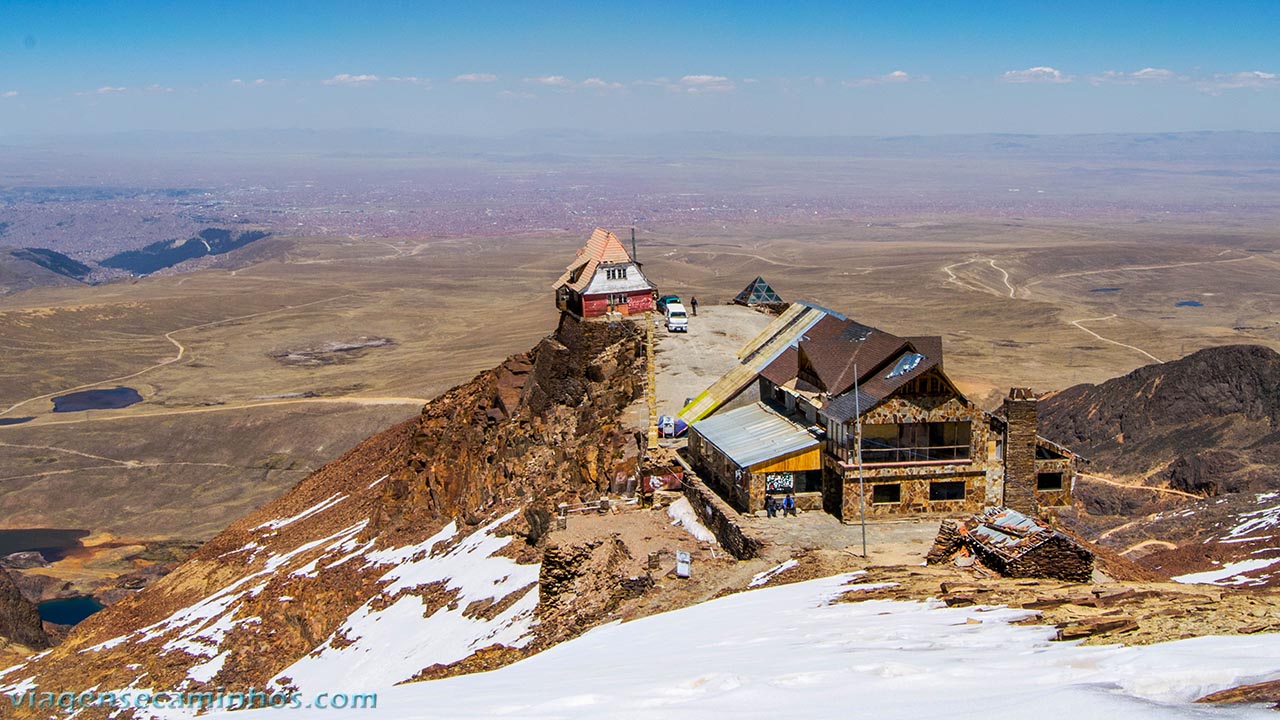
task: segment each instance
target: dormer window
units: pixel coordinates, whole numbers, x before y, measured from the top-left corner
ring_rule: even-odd
[[[624,266],[620,267],[614,267],[606,268],[606,278],[610,280],[621,280],[627,278],[627,268]]]

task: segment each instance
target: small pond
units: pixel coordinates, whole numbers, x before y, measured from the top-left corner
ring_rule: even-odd
[[[142,397],[137,390],[127,387],[117,387],[110,389],[98,389],[75,392],[53,398],[54,408],[54,413],[69,412],[74,412],[99,409],[115,409],[127,407],[142,401]]]
[[[37,607],[41,619],[47,622],[62,625],[75,625],[105,607],[91,596],[80,596],[71,598],[52,600],[39,603]]]
[[[1180,301],[1174,304],[1177,307],[1203,307],[1203,303],[1199,301],[1193,300],[1183,300],[1185,301]]]
[[[7,426],[16,425],[31,421],[34,417],[30,416],[22,417],[0,418],[0,426]]]

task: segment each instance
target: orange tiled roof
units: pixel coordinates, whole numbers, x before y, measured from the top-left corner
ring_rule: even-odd
[[[632,262],[631,256],[617,236],[602,228],[596,228],[583,248],[579,250],[575,259],[567,267],[565,272],[553,285],[554,290],[564,285],[579,292],[586,288],[593,277],[597,266],[601,263],[623,263]]]

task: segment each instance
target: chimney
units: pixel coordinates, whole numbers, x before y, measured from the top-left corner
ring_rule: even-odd
[[[632,260],[632,262],[638,262],[636,247],[636,239],[635,228],[631,227]]]
[[[1004,505],[1009,508],[1034,518],[1038,513],[1035,464],[1037,429],[1037,399],[1030,388],[1012,388],[1004,404],[1007,426],[1005,442]]]

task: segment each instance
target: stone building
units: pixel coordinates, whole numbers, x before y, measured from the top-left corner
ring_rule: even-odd
[[[1044,506],[1069,505],[1077,458],[1069,451],[1037,435],[1034,395],[1025,389],[1014,389],[1001,415],[985,412],[958,390],[944,372],[941,337],[899,337],[828,311],[762,365],[756,377],[759,399],[800,428],[817,425],[822,435],[820,496],[823,509],[846,521],[857,520],[865,510],[867,517],[978,512],[981,508],[1007,505],[1034,516]],[[788,333],[781,318],[762,335]],[[714,411],[708,419],[691,425],[696,435],[700,425],[716,418]]]
[[[929,564],[940,564],[952,561],[958,554],[969,554],[1002,575],[1017,578],[1051,578],[1072,582],[1091,582],[1094,568],[1094,554],[1075,541],[1036,519],[1009,508],[990,508],[982,513],[959,521],[944,521],[934,544],[926,559]]]
[[[557,308],[583,318],[601,317],[611,313],[624,316],[644,313],[655,309],[656,287],[642,272],[641,265],[614,234],[601,228],[597,228],[563,274],[553,285]]]

